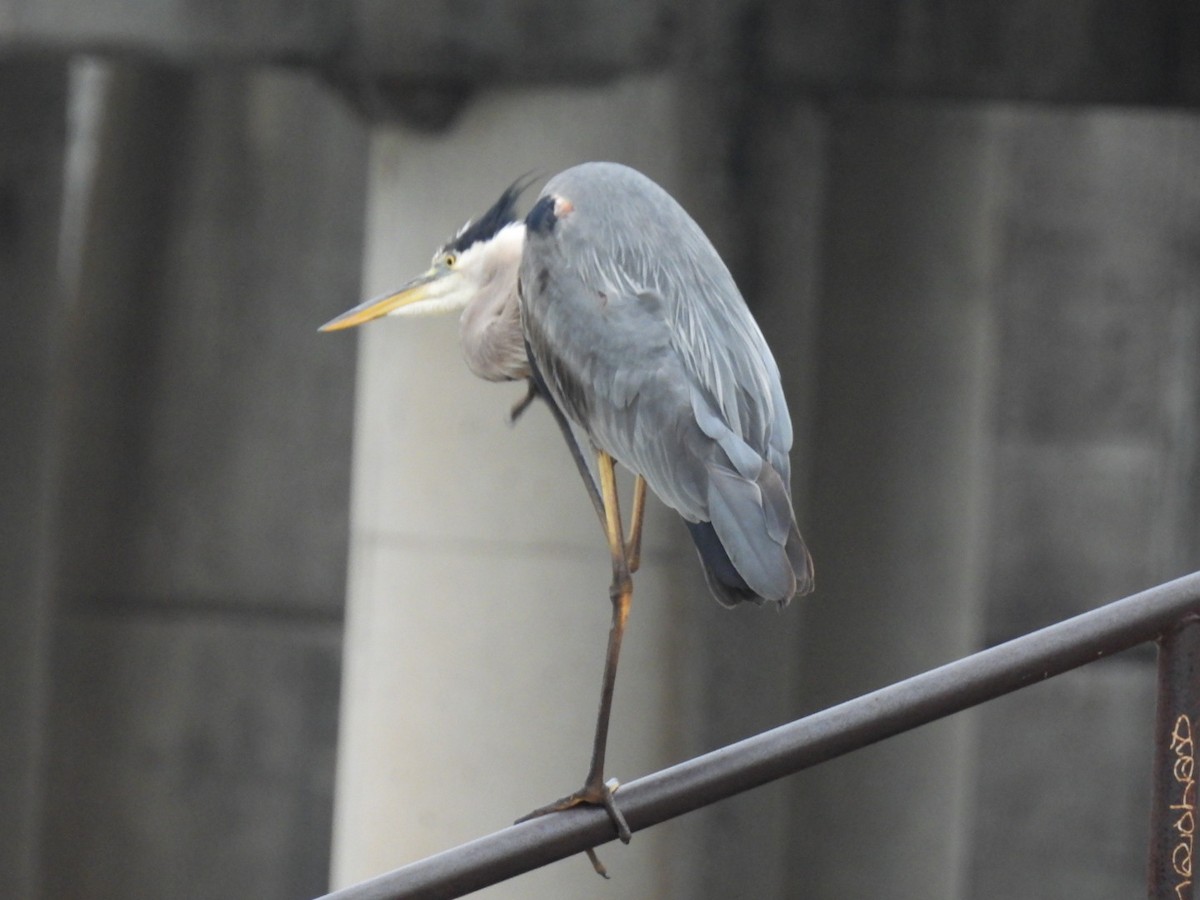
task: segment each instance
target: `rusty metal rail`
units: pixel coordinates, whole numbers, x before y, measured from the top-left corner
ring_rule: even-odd
[[[1196,743],[1200,712],[1200,623],[1192,615],[1159,637],[1158,683],[1152,812],[1148,877],[1148,897],[1152,900],[1191,900],[1195,895],[1193,872],[1196,830]]]
[[[1200,613],[1200,573],[1194,573],[913,677],[626,784],[619,790],[618,801],[632,830],[637,831],[1148,641],[1160,641],[1160,680],[1150,866],[1150,898],[1191,899],[1195,817],[1195,732],[1200,702],[1200,626],[1193,622]],[[608,815],[599,809],[579,808],[511,827],[326,896],[325,900],[428,900],[457,897],[612,840],[615,836]]]

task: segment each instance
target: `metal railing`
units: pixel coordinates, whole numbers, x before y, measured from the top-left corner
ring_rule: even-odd
[[[1151,640],[1159,641],[1159,669],[1148,895],[1154,900],[1192,898],[1196,787],[1196,740],[1200,709],[1200,573],[1195,573],[1142,592],[625,784],[619,790],[619,803],[632,831],[637,831]],[[328,895],[322,900],[428,900],[458,897],[615,839],[613,824],[603,809],[577,808],[519,824]]]

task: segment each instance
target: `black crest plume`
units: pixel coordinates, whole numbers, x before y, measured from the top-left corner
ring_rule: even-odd
[[[444,246],[443,251],[450,251],[460,253],[478,242],[490,240],[503,228],[518,221],[516,210],[516,204],[522,192],[529,186],[533,179],[533,175],[524,175],[507,188],[493,206],[480,217],[469,222]]]

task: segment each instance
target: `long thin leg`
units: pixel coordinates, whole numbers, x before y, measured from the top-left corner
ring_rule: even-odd
[[[540,396],[544,400],[561,432],[579,472],[600,523],[604,528],[605,514],[598,487],[584,457],[569,423],[566,417],[553,400],[537,383],[534,379],[530,379],[530,387],[525,397],[514,406],[510,414],[510,421],[515,422],[518,416],[522,414],[536,396]]]
[[[642,475],[637,475],[634,484],[629,537],[625,545],[626,557],[630,574],[635,573],[640,566],[640,558],[642,534],[642,526],[644,515],[646,491],[646,483]]]
[[[528,407],[535,397],[541,397],[546,403],[562,434],[583,481],[599,520],[603,526],[605,515],[597,483],[587,464],[567,417],[554,400],[539,370],[534,356],[526,339],[525,347],[531,370],[526,396],[512,408],[509,421],[515,423],[517,419]]]
[[[632,602],[632,579],[624,540],[613,458],[601,450],[598,454],[600,480],[605,512],[605,529],[608,540],[612,565],[612,581],[610,592],[613,609],[602,684],[602,690],[594,740],[591,764],[584,789],[598,788],[604,793],[611,795],[603,783],[603,775],[610,715],[620,649]]]
[[[612,457],[600,450],[598,456],[600,486],[613,573],[610,595],[613,607],[591,761],[585,783],[580,790],[531,813],[525,819],[569,808],[582,803],[605,806],[623,842],[629,842],[631,834],[623,816],[614,804],[612,790],[604,781],[604,767],[615,680],[621,645],[631,606],[632,596],[632,580],[626,554]],[[593,864],[603,873],[594,857]]]
[[[510,412],[510,422],[515,423],[537,397],[543,397],[562,434],[583,481],[588,494],[602,527],[608,533],[603,500],[595,480],[588,466],[568,421],[557,405],[539,386],[536,378],[529,378],[527,394],[514,405]],[[639,475],[635,479],[629,538],[625,546],[628,567],[631,574],[639,569],[642,528],[646,491],[645,479]]]

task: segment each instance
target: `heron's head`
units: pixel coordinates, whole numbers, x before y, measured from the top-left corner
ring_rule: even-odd
[[[516,201],[524,185],[520,181],[507,189],[496,203],[483,216],[469,222],[449,241],[435,253],[430,269],[396,290],[358,305],[321,326],[320,331],[332,331],[353,327],[382,316],[436,314],[463,310],[474,300],[500,291],[514,289],[524,238],[524,224],[516,217]]]

